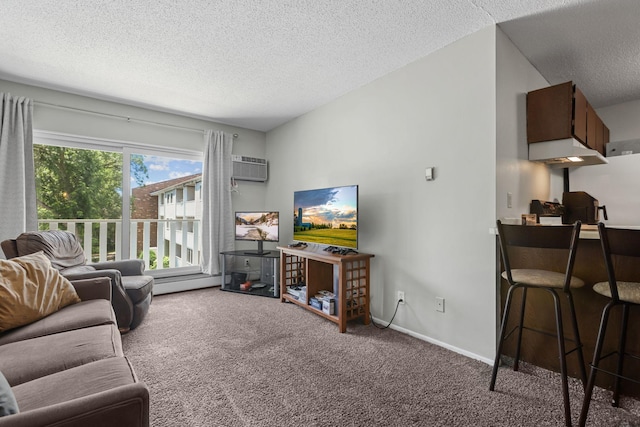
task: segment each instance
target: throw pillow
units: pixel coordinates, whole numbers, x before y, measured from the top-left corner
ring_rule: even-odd
[[[7,260],[0,260],[0,332],[31,323],[49,315],[70,304],[81,302],[72,284],[57,271],[42,251],[32,254]]]
[[[0,417],[13,414],[17,414],[19,411],[19,409],[14,395],[9,384],[3,374],[0,371]]]

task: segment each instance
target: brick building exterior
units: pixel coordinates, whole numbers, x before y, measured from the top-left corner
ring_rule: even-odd
[[[158,196],[152,194],[165,188],[177,185],[181,183],[190,181],[201,176],[201,173],[146,185],[132,189],[131,204],[132,202],[131,217],[132,220],[141,219],[150,219],[155,220],[159,219],[158,208]],[[137,229],[137,255],[143,250],[143,224],[139,223]],[[153,247],[157,241],[157,222],[150,223],[150,245]]]

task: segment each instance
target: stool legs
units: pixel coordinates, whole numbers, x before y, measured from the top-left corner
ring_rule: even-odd
[[[565,424],[571,427],[571,413],[568,382],[568,373],[566,356],[573,351],[577,351],[578,358],[580,369],[581,378],[584,388],[587,378],[581,342],[578,329],[575,309],[571,293],[566,293],[568,301],[572,326],[576,347],[567,354],[565,341],[560,298],[555,290],[550,288],[541,288],[550,292],[554,301],[554,308],[556,324],[556,333],[558,344],[558,351],[562,381],[562,387],[564,411],[565,415]],[[492,374],[489,390],[494,392],[498,369],[500,362],[513,295],[514,290],[519,287],[522,287],[522,304],[519,317],[516,352],[513,370],[518,371],[519,363],[527,293],[528,287],[526,286],[512,285],[508,291],[503,316],[500,329],[499,339]]]
[[[577,319],[574,302],[573,298],[572,293],[566,293],[569,305],[571,318],[574,337],[579,365],[582,384],[585,389],[587,382],[587,377],[586,368],[583,351],[582,352],[583,347],[580,336],[579,332]]]
[[[521,351],[522,334],[524,322],[524,318],[526,305],[526,300],[528,288],[523,286],[522,293],[521,307],[518,326],[517,346],[516,348],[515,359],[513,368],[514,372],[519,370],[519,363]]]
[[[569,394],[568,383],[564,332],[560,302],[557,294],[554,290],[549,290],[553,297],[554,301],[558,344],[558,349],[560,364],[560,369],[562,384],[563,402],[565,413],[565,426],[571,426],[571,418]]]
[[[587,385],[585,389],[585,394],[579,420],[579,426],[584,427],[585,426],[594,385],[597,371],[603,347],[610,310],[615,305],[613,301],[607,304],[603,310],[597,339]]]
[[[613,397],[612,404],[615,408],[619,406],[620,389],[620,385],[623,367],[624,356],[626,351],[626,339],[629,311],[629,304],[623,304],[622,321],[619,339],[619,345],[617,366],[615,379],[614,380]]]
[[[503,344],[506,333],[506,329],[511,305],[512,297],[513,292],[516,286],[510,286],[508,290],[505,305],[505,307],[501,324],[496,354],[493,367],[491,380],[489,390],[494,392],[498,369],[500,364],[500,360],[502,352]]]

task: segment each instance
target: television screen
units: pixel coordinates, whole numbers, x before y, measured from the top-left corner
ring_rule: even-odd
[[[335,187],[294,192],[294,240],[309,243],[313,243],[348,248],[357,249],[358,245],[358,185]]]
[[[279,240],[279,212],[265,211],[255,212],[235,212],[235,240],[276,242]]]

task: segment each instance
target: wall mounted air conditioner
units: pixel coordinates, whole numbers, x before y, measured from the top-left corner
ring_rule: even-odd
[[[266,182],[268,175],[268,164],[267,160],[263,159],[237,155],[232,155],[232,176],[234,180]]]

